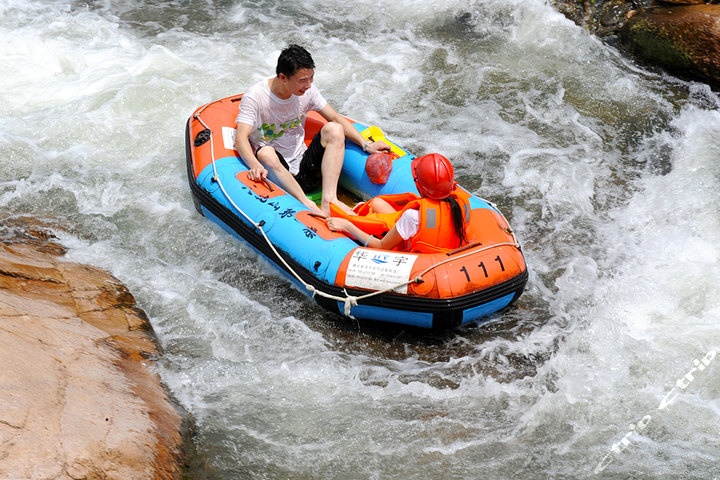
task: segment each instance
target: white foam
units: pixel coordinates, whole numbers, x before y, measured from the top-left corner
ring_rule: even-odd
[[[718,415],[717,366],[708,367],[665,413],[657,405],[696,359],[719,346],[718,198],[720,131],[717,95],[703,86],[673,83],[639,68],[540,1],[311,2],[206,6],[202,13],[131,1],[107,2],[76,9],[7,0],[0,27],[6,42],[0,61],[0,136],[10,153],[0,159],[0,207],[59,219],[72,228],[59,234],[72,259],[105,267],[125,282],[148,313],[166,352],[161,364],[162,377],[199,423],[202,450],[218,452],[209,462],[233,472],[259,461],[281,476],[334,477],[345,467],[362,477],[474,477],[479,470],[492,477],[551,475],[570,477],[591,470],[633,422],[651,414],[653,427],[607,469],[621,476],[646,468],[666,472],[665,458],[689,457],[695,474],[712,477]],[[316,82],[337,111],[374,124],[415,153],[438,151],[452,158],[463,181],[501,206],[519,236],[531,270],[529,285],[518,303],[490,327],[457,331],[443,340],[425,342],[400,333],[395,340],[355,331],[315,306],[247,248],[195,212],[185,178],[183,125],[196,106],[237,92],[273,72],[275,55],[290,41],[307,45],[317,64]],[[526,466],[528,454],[541,466]],[[402,465],[402,476],[389,465]]]

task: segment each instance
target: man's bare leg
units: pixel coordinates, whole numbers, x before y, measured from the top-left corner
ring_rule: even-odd
[[[257,151],[256,155],[258,159],[283,189],[297,199],[313,212],[319,214],[326,215],[312,200],[308,199],[303,190],[297,182],[295,178],[281,163],[275,151],[272,147],[263,147]]]
[[[343,164],[345,151],[345,137],[343,128],[338,122],[329,122],[322,127],[321,132],[321,142],[325,150],[322,161],[321,169],[322,177],[322,191],[321,210],[328,215],[330,214],[330,203],[334,203],[344,210],[349,213],[353,213],[351,208],[339,200],[337,196],[337,188]]]

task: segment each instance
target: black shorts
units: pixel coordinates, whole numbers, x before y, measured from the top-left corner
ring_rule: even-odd
[[[314,137],[301,159],[298,173],[294,177],[298,183],[305,192],[307,194],[312,192],[321,186],[322,178],[321,166],[325,149],[322,145],[321,140],[321,134],[317,133]],[[277,150],[276,153],[282,165],[289,170],[289,166],[284,158]]]

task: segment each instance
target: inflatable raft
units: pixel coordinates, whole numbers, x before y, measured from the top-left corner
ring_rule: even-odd
[[[506,220],[494,205],[474,195],[470,195],[471,210],[468,245],[445,253],[407,253],[366,248],[344,234],[329,230],[324,220],[312,213],[300,202],[271,181],[260,183],[249,180],[247,168],[234,149],[235,122],[242,94],[213,102],[197,109],[189,119],[186,128],[186,155],[189,184],[197,211],[248,244],[327,310],[353,318],[397,323],[426,328],[442,329],[479,321],[511,304],[522,292],[527,281],[527,269],[520,246]],[[374,184],[367,176],[365,165],[368,155],[358,146],[348,140],[340,187],[361,200],[384,194],[418,192],[409,169],[414,156],[386,138],[380,129],[350,121],[366,139],[385,141],[399,158],[393,160],[391,174],[385,184]],[[311,111],[306,120],[306,138],[308,143],[326,121]]]

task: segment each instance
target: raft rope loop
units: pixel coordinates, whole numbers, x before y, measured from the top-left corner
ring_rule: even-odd
[[[239,213],[251,224],[260,231],[263,237],[276,256],[293,276],[298,281],[309,291],[312,292],[312,296],[318,295],[324,298],[344,303],[344,316],[355,319],[351,314],[352,307],[357,306],[359,301],[378,295],[391,292],[414,283],[423,283],[422,277],[432,270],[446,263],[458,260],[483,251],[502,246],[511,246],[521,248],[511,228],[505,230],[512,236],[513,242],[500,243],[488,246],[478,250],[474,250],[459,256],[451,256],[427,268],[414,278],[385,289],[372,292],[359,296],[350,295],[344,288],[345,297],[342,297],[327,293],[304,281],[282,256],[264,231],[264,221],[256,222],[251,218],[237,205],[226,191],[218,174],[214,152],[214,136],[212,131],[199,115],[212,104],[207,104],[195,113],[194,118],[210,132],[210,144],[213,173],[212,179],[219,187],[225,197],[235,209]],[[509,224],[504,216],[494,204],[488,201],[484,200],[502,216],[508,226]]]

